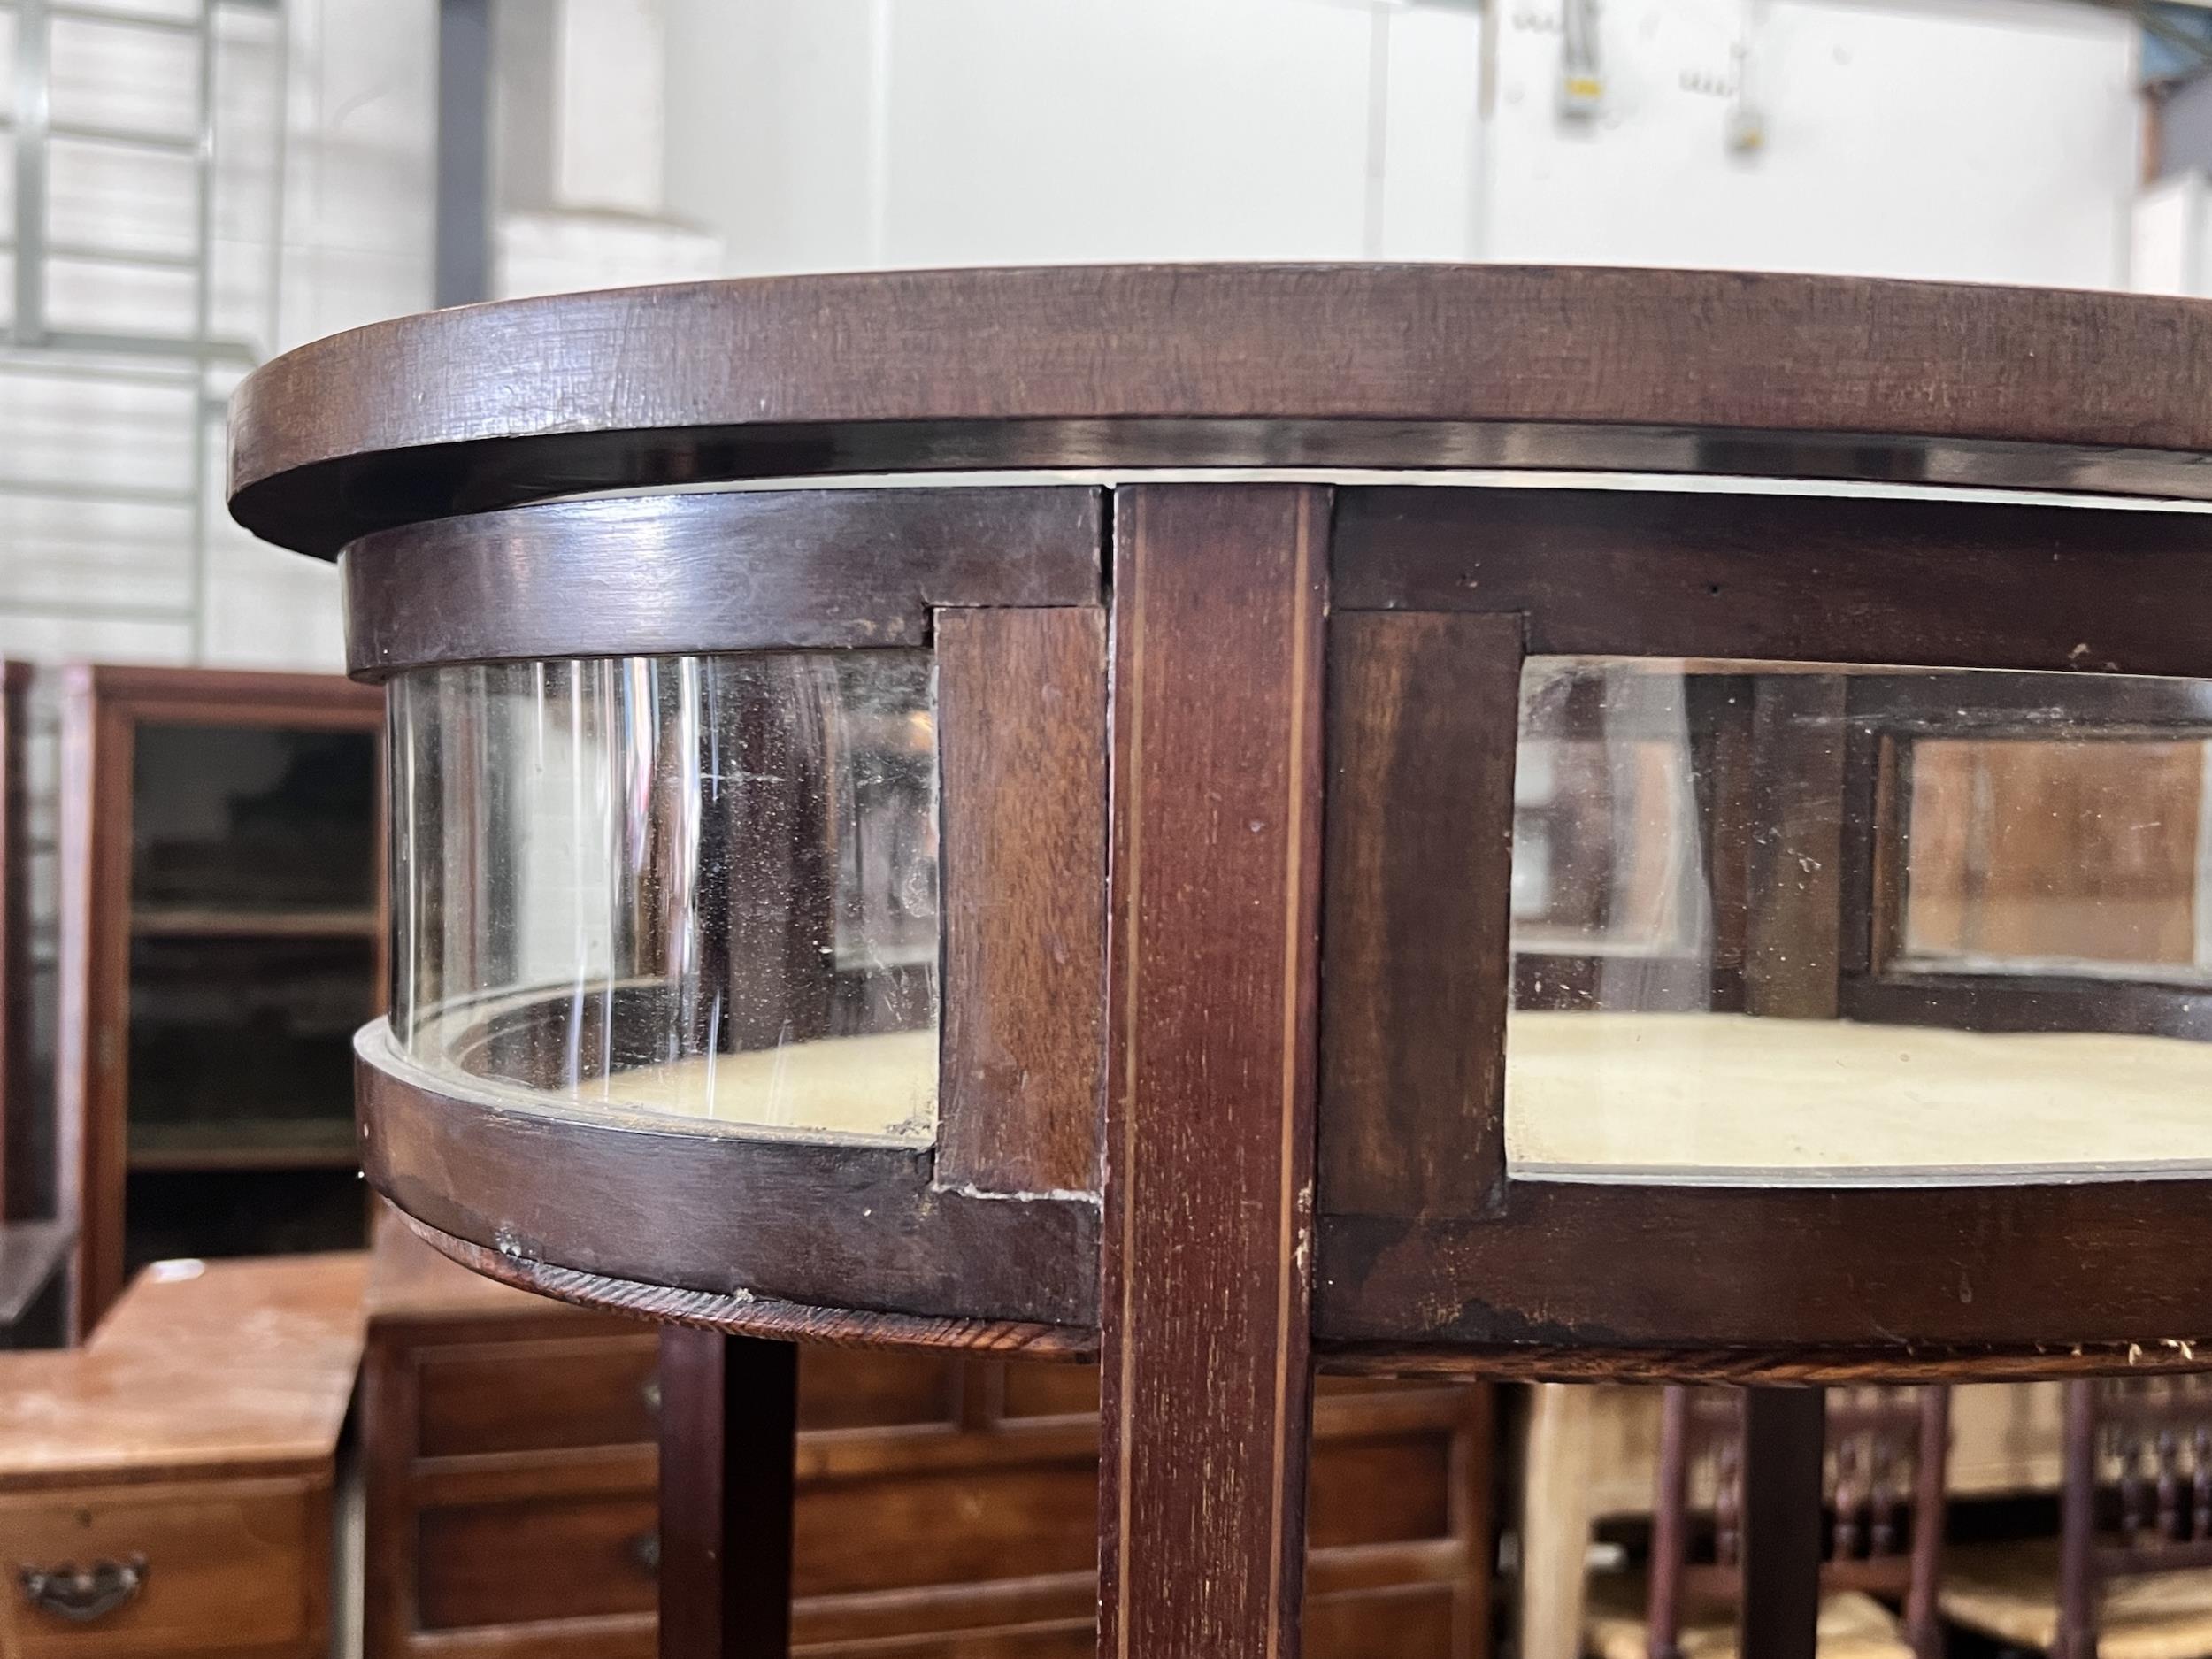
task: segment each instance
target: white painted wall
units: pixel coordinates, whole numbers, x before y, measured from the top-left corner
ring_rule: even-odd
[[[1563,126],[1553,108],[1555,0],[1502,0],[1485,257],[1510,260],[1714,265],[2093,287],[2124,285],[2128,210],[2139,173],[2134,26],[2125,15],[2049,0],[1942,0],[1886,5],[1855,0],[1768,0],[1747,38],[1746,0],[1613,0],[1602,9],[1605,109],[1586,129]],[[1758,150],[1738,156],[1724,142],[1737,43],[1749,39],[1745,68],[1766,137]]]
[[[2124,16],[2055,0],[1610,0],[1600,12],[1604,106],[1591,122],[1564,123],[1555,107],[1563,0],[1497,0],[1489,19],[1473,7],[1385,0],[669,0],[668,204],[723,234],[732,272],[1029,261],[1172,258],[1484,258],[1763,267],[2100,286],[2124,285],[2139,130],[2133,27]],[[1726,126],[1740,63],[1764,119],[1759,150],[1732,151]]]

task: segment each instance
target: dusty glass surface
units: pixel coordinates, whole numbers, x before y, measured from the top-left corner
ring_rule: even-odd
[[[1902,933],[1894,965],[1921,972],[2093,976],[2212,984],[2212,903],[2205,902],[2206,871],[2212,866],[2212,813],[2203,810],[2208,754],[2205,738],[2138,735],[2093,743],[2078,740],[1918,738],[1904,751],[1909,806]]]
[[[583,1110],[660,1113],[708,1124],[929,1140],[934,1129],[939,1005],[937,767],[930,658],[924,651],[883,650],[615,659],[437,668],[399,676],[391,687],[396,952],[392,1026],[401,1050],[433,1071]]]
[[[2074,675],[1820,668],[1794,664],[1535,658],[1524,674],[1513,862],[1514,988],[1506,1051],[1505,1122],[1509,1168],[1521,1178],[1826,1185],[2201,1172],[2212,1157],[2212,684]]]

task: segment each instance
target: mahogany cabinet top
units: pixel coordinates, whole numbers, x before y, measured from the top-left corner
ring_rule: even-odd
[[[240,388],[234,405],[229,473],[233,513],[268,540],[327,555],[370,530],[578,492],[741,479],[926,470],[1188,466],[1563,467],[2013,486],[2178,498],[2212,498],[2212,302],[2162,296],[1760,273],[1491,265],[1220,265],[965,270],[765,278],[522,299],[394,319],[311,343],[262,367]]]

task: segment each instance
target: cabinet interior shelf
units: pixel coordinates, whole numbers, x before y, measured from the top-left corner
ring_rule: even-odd
[[[131,933],[137,937],[171,938],[375,939],[383,925],[375,910],[234,910],[165,905],[134,909],[131,916]]]
[[[134,1123],[129,1131],[127,1166],[136,1171],[261,1171],[348,1168],[357,1163],[351,1117],[334,1115],[329,1118],[216,1120],[188,1123]]]

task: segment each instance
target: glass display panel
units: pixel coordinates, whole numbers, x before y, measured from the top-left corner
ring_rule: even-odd
[[[147,721],[134,734],[133,901],[141,928],[165,926],[189,931],[213,912],[219,918],[241,912],[293,911],[337,913],[373,921],[376,744],[371,733],[252,726],[216,726]]]
[[[935,1122],[939,1001],[937,770],[931,660],[922,650],[878,650],[616,659],[438,668],[400,676],[390,686],[395,813],[393,1030],[401,1050],[434,1073],[570,1110],[657,1114],[710,1125],[929,1141]]]
[[[1832,1186],[2201,1172],[2212,1164],[2212,684],[2093,675],[1999,673],[1629,659],[1532,658],[1524,672],[1512,874],[1514,984],[1506,1047],[1505,1125],[1509,1172],[1521,1179]]]
[[[2209,746],[2203,737],[2137,736],[2092,743],[2024,737],[1994,740],[1923,737],[1909,743],[1905,897],[1898,969],[1931,972],[2095,976],[2212,984],[2212,905],[2201,901],[2212,854],[2212,813],[2204,810]]]
[[[132,1168],[287,1167],[354,1161],[351,1034],[374,1012],[373,941],[368,937],[316,939],[157,936],[134,938],[132,944],[129,1021],[129,1157]]]

